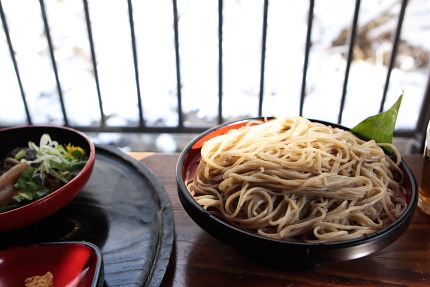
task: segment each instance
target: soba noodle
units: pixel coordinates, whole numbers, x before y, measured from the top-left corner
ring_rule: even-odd
[[[403,174],[400,168],[401,157],[395,146],[390,145],[396,154],[396,162],[386,155],[381,147],[373,141],[364,141],[347,131],[313,122],[301,117],[279,118],[262,122],[253,122],[244,127],[232,130],[225,134],[211,139],[204,144],[201,151],[201,159],[195,177],[187,179],[188,189],[198,203],[204,208],[232,225],[247,231],[271,238],[289,241],[316,242],[332,242],[358,238],[382,229],[399,218],[406,206],[402,184]]]

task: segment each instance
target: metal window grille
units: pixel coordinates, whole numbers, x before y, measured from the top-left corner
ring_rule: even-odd
[[[64,97],[61,77],[57,68],[57,63],[52,40],[49,22],[44,0],[39,0],[45,35],[49,50],[50,58],[60,105],[63,122],[65,126],[70,126],[85,132],[126,132],[149,133],[199,133],[207,129],[207,126],[186,126],[184,117],[181,72],[180,33],[178,7],[178,0],[172,0],[175,69],[176,75],[177,125],[171,126],[153,126],[147,125],[143,108],[145,103],[142,99],[138,60],[137,37],[135,29],[135,21],[133,11],[133,0],[127,0],[129,23],[138,109],[138,123],[133,125],[108,126],[103,103],[103,95],[100,85],[97,57],[91,21],[91,12],[89,8],[88,0],[83,0],[84,16],[91,56],[91,63],[94,75],[99,107],[100,123],[96,125],[75,125],[70,122]],[[225,66],[223,41],[225,29],[223,21],[224,17],[224,0],[218,0],[218,7],[218,56],[218,97],[217,116],[214,124],[221,124],[227,120],[223,113],[224,77]],[[341,125],[344,114],[344,106],[347,95],[351,66],[354,59],[354,49],[357,39],[361,0],[356,0],[350,30],[346,64],[337,120]],[[25,112],[27,124],[34,124],[27,99],[25,89],[26,84],[23,80],[14,49],[14,44],[9,31],[7,17],[8,11],[5,11],[0,0],[0,14],[6,39],[21,95],[23,105]],[[307,27],[302,75],[299,114],[303,116],[304,104],[307,93],[307,80],[312,50],[312,38],[314,19],[315,0],[309,0]],[[262,29],[255,33],[262,33],[258,103],[258,116],[263,116],[263,104],[265,100],[265,70],[267,51],[266,47],[267,41],[268,20],[270,16],[270,0],[263,0],[263,6]],[[396,59],[400,41],[400,36],[408,1],[400,0],[400,6],[390,54],[382,97],[379,109],[380,113],[386,106],[387,93]],[[428,84],[427,91],[422,91],[425,95],[415,129],[396,131],[396,136],[401,137],[416,138],[418,142],[422,141],[426,122],[429,120],[430,88]]]

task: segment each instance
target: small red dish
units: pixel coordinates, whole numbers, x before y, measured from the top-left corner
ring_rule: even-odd
[[[70,144],[83,148],[88,154],[89,158],[87,163],[78,175],[66,184],[60,188],[46,196],[38,200],[23,206],[6,212],[0,213],[0,233],[9,231],[23,227],[36,222],[54,213],[59,210],[72,200],[83,188],[89,179],[92,173],[95,161],[95,146],[87,136],[79,131],[67,127],[53,126],[25,126],[2,129],[0,131],[0,158],[2,158],[10,151],[17,147],[23,147],[28,146],[29,140],[39,144],[40,139],[43,134],[49,134],[51,138],[61,144]]]
[[[88,242],[57,242],[55,243],[45,243],[37,245],[15,247],[0,251],[0,286],[24,286],[25,279],[34,276],[39,276],[44,275],[50,271],[53,275],[53,286],[59,286],[94,287],[103,286],[104,281],[103,276],[103,260],[101,250],[95,245]]]

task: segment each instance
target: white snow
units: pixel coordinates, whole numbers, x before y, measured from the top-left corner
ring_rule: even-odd
[[[144,117],[148,125],[177,126],[177,97],[172,0],[148,1],[133,1],[133,14],[137,41],[139,76]],[[136,125],[139,119],[138,100],[133,63],[127,1],[101,0],[89,0],[89,5],[104,112],[107,116],[109,126]],[[185,113],[194,112],[201,119],[214,124],[218,109],[218,1],[179,0],[178,5],[183,109]],[[223,114],[226,119],[258,115],[258,96],[260,88],[261,44],[263,13],[263,0],[249,1],[224,1],[223,52]],[[45,0],[47,14],[68,118],[73,125],[97,125],[101,120],[82,2],[70,0]],[[297,115],[299,110],[305,40],[307,25],[308,1],[270,0],[269,10],[263,115]],[[2,4],[6,15],[24,89],[33,123],[63,124],[55,77],[53,73],[38,2],[33,0],[3,0]],[[352,20],[355,1],[326,0],[316,2],[307,84],[307,94],[304,106],[304,116],[333,122],[337,121],[346,63],[341,54],[346,52],[346,46],[332,47],[331,43]],[[388,42],[373,46],[378,56],[372,61],[355,60],[351,68],[342,125],[352,126],[365,118],[378,112],[388,68],[382,62],[382,54],[392,48]],[[385,109],[390,108],[403,89],[405,93],[397,124],[398,129],[414,129],[428,78],[429,68],[416,68],[416,60],[411,56],[398,56],[399,68],[393,70]],[[5,125],[24,124],[26,117],[18,84],[3,31],[0,30],[0,97],[0,124]],[[427,20],[430,13],[430,0],[410,0],[402,32],[402,41],[430,50]],[[401,7],[396,0],[366,0],[361,3],[360,25],[364,25],[387,9],[395,15]],[[160,135],[156,142],[168,151],[178,148],[170,135]],[[396,21],[388,21],[369,35],[374,36],[396,28]],[[118,135],[106,135],[111,142]],[[99,135],[97,140],[102,141],[104,136]],[[187,125],[197,125],[187,120]]]

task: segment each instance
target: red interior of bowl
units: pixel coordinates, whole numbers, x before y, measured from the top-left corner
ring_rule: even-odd
[[[45,275],[48,271],[52,273],[54,277],[54,286],[91,286],[93,281],[97,279],[99,270],[101,267],[101,262],[100,253],[91,246],[83,243],[61,243],[57,244],[36,245],[25,247],[18,247],[0,251],[0,286],[24,286],[24,282],[26,278],[38,275]]]
[[[202,147],[204,143],[214,137],[228,133],[228,131],[232,130],[233,129],[237,129],[246,125],[250,121],[244,121],[230,125],[224,126],[211,132],[204,136],[199,140],[192,146],[192,149],[197,149]]]

